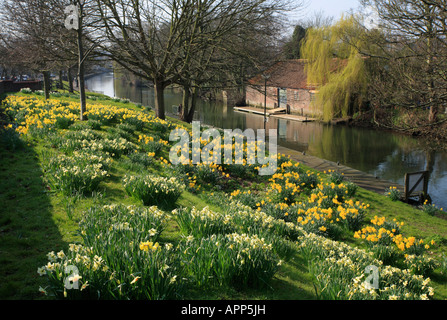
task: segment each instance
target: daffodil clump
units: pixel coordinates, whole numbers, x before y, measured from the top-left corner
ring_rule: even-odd
[[[427,273],[435,268],[435,264],[433,263],[433,259],[426,255],[427,250],[436,243],[433,240],[429,243],[425,243],[425,241],[412,236],[406,237],[402,234],[400,228],[404,224],[395,220],[390,221],[386,221],[385,217],[379,217],[375,216],[371,221],[370,225],[366,226],[354,234],[354,238],[361,239],[367,242],[376,256],[391,265],[396,265],[403,264],[414,272],[420,272]]]
[[[132,241],[138,243],[146,241],[152,241],[156,242],[165,228],[170,218],[170,214],[168,214],[154,206],[149,207],[126,206],[122,205],[115,204],[111,205],[96,206],[89,209],[84,215],[80,223],[81,234],[83,235],[85,244],[91,247],[96,248],[99,253],[104,246],[110,246],[124,239],[132,239]],[[94,237],[86,237],[89,235],[94,235]]]
[[[421,207],[422,210],[429,215],[433,216],[438,213],[443,213],[443,208],[440,208],[438,207],[434,204],[429,203],[428,200],[425,200]]]
[[[199,210],[194,207],[190,209],[183,208],[173,211],[174,218],[183,234],[192,235],[195,237],[202,237],[214,234],[224,234],[232,231],[234,228],[232,224],[232,216],[228,214],[223,214],[215,212],[206,207],[201,210]]]
[[[385,195],[393,201],[397,201],[401,199],[402,197],[402,192],[396,187],[392,186],[387,190],[385,191]]]
[[[44,287],[40,287],[39,291],[46,295],[51,295],[58,299],[98,299],[100,295],[104,298],[113,297],[106,294],[107,290],[112,290],[113,283],[109,282],[112,278],[112,274],[104,259],[96,254],[92,249],[80,244],[70,244],[67,252],[62,250],[56,253],[54,251],[47,253],[48,263],[38,268],[37,272],[39,276],[46,276],[48,280],[48,285]]]
[[[221,287],[231,287],[241,288],[245,287],[258,288],[265,286],[270,280],[276,272],[281,262],[279,258],[272,248],[271,244],[267,243],[264,239],[254,235],[235,233],[229,234],[214,234],[207,237],[196,238],[192,236],[188,236],[179,244],[179,250],[181,253],[181,260],[184,261],[184,269],[186,273],[186,281],[194,283],[197,288]]]
[[[115,123],[120,123],[124,122],[132,124],[137,124],[142,126],[144,123],[148,123],[153,120],[153,117],[147,114],[126,108],[116,106],[97,104],[87,104],[87,111],[85,114],[88,119],[99,121],[103,125],[109,125]]]
[[[434,290],[430,285],[430,278],[425,278],[421,275],[416,275],[408,270],[385,265],[379,260],[375,258],[373,253],[352,247],[346,244],[310,233],[306,233],[298,242],[301,250],[309,262],[311,272],[313,276],[319,298],[333,300],[421,300],[430,299],[434,294]],[[367,280],[369,275],[367,269],[370,265],[378,269],[378,288],[372,286]]]
[[[289,161],[281,164],[278,168],[279,169],[276,174],[274,174],[270,180],[269,188],[267,194],[270,197],[276,198],[276,201],[278,201],[290,204],[295,202],[301,192],[308,193],[316,187],[320,181],[320,175],[309,170],[304,172],[301,167],[293,165],[291,161]]]
[[[79,299],[121,299],[150,300],[173,299],[178,297],[179,292],[177,277],[181,271],[177,268],[176,255],[172,253],[173,245],[167,242],[162,244],[157,242],[170,216],[156,207],[144,208],[134,206],[112,205],[99,207],[93,207],[85,214],[80,224],[80,229],[83,240],[83,245],[70,244],[68,254],[61,252],[57,254],[50,253],[48,265],[38,268],[39,275],[46,275],[49,280],[49,287],[41,289],[51,294],[55,294],[58,298]],[[72,282],[78,279],[78,290],[67,290],[66,284],[70,277]],[[76,271],[75,275],[65,271],[68,265],[70,272]]]
[[[165,140],[161,139],[157,139],[152,136],[150,136],[142,134],[143,135],[139,135],[138,144],[139,142],[140,148],[140,149],[147,153],[154,153],[155,155],[159,155],[162,149],[170,144],[169,143],[169,142]]]
[[[196,193],[205,190],[209,190],[219,185],[223,180],[226,176],[221,165],[213,164],[215,163],[205,164],[206,163],[193,164],[191,160],[186,164],[182,164],[182,163],[170,166],[170,169],[173,175],[177,177],[187,188],[189,192]]]
[[[109,176],[109,173],[106,169],[110,163],[109,158],[95,155],[84,152],[75,152],[71,157],[64,154],[54,155],[44,164],[46,174],[45,176],[51,188],[61,192],[65,195],[71,195],[77,193],[86,195],[90,195],[99,188],[99,184]]]
[[[229,198],[231,200],[237,201],[243,204],[252,208],[253,209],[257,209],[261,210],[261,205],[262,205],[266,204],[264,200],[260,200],[258,194],[255,193],[250,190],[247,190],[243,191],[239,189],[232,191]]]
[[[166,205],[173,205],[184,191],[185,187],[178,179],[174,177],[168,178],[150,174],[131,175],[128,174],[124,176],[122,182],[124,187],[129,196],[131,196],[140,201],[146,206],[155,205],[159,206]]]
[[[177,297],[178,291],[176,278],[180,271],[176,269],[175,256],[172,252],[173,246],[170,242],[159,243],[159,239],[169,220],[171,215],[154,206],[150,207],[127,206],[121,205],[108,205],[100,207],[94,207],[87,211],[80,224],[81,234],[84,244],[92,249],[97,255],[102,257],[109,267],[107,276],[103,280],[113,283],[100,289],[106,297],[111,296],[115,299],[146,299],[150,300],[171,299]]]
[[[52,99],[46,101],[33,97],[29,97],[7,96],[3,102],[6,113],[14,123],[18,125],[16,130],[23,134],[30,134],[36,136],[44,136],[51,132],[53,132],[57,129],[66,129],[79,118],[79,109],[78,104],[70,102],[64,102]]]
[[[43,136],[58,129],[66,129],[75,123],[79,118],[80,108],[78,102],[67,102],[56,99],[43,100],[35,97],[23,96],[8,96],[3,102],[6,113],[18,126],[17,130],[21,133]],[[102,125],[107,125],[123,123],[134,125],[137,129],[141,130],[145,124],[159,123],[154,117],[149,114],[127,108],[101,104],[93,104],[87,103],[85,116],[91,121],[96,121]]]

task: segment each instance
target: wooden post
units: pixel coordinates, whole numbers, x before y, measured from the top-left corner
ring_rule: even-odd
[[[429,172],[430,171],[420,171],[422,172],[407,173],[405,174],[404,191],[404,200],[407,201],[409,200],[413,193],[420,184],[423,183],[422,190],[423,193],[426,197],[428,194]],[[410,180],[411,176],[417,176],[420,175],[420,178],[414,184],[410,186]]]

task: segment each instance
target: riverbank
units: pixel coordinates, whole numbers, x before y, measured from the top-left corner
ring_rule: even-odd
[[[173,166],[167,161],[170,145],[162,143],[155,156],[146,157],[149,146],[168,133],[165,129],[182,123],[170,118],[165,122],[153,118],[153,113],[135,105],[104,98],[88,102],[93,118],[86,122],[77,122],[62,130],[55,127],[51,120],[54,113],[39,114],[43,128],[39,128],[39,123],[30,122],[22,149],[8,150],[3,143],[0,148],[0,163],[1,187],[0,200],[3,204],[0,250],[4,261],[0,266],[0,279],[3,285],[0,296],[6,299],[42,299],[37,290],[41,286],[41,292],[52,289],[44,280],[49,273],[39,278],[35,269],[48,263],[48,259],[63,259],[62,250],[67,254],[75,242],[94,241],[88,245],[98,257],[107,256],[100,261],[110,263],[105,273],[94,273],[79,264],[83,283],[89,280],[87,289],[76,296],[68,290],[68,298],[81,298],[90,291],[91,298],[104,297],[118,287],[131,297],[141,292],[133,289],[149,290],[147,269],[139,272],[144,263],[133,265],[127,254],[132,249],[135,257],[146,257],[151,240],[165,250],[150,258],[165,257],[189,262],[180,269],[170,263],[169,275],[175,288],[178,283],[188,290],[179,291],[184,299],[297,300],[328,298],[324,288],[334,288],[342,282],[343,288],[352,287],[352,279],[361,276],[365,266],[359,265],[358,254],[371,248],[363,240],[354,237],[354,231],[348,228],[349,222],[356,231],[370,225],[375,217],[406,222],[398,228],[405,238],[412,236],[430,245],[430,257],[442,258],[447,236],[447,222],[400,202],[362,188],[354,189],[352,185],[331,183],[335,177],[321,170],[330,163],[320,164],[314,171],[303,162],[311,159],[302,158],[299,164],[282,156],[278,173],[275,177],[260,177],[253,166],[210,168],[203,166],[181,168]],[[129,195],[123,183],[127,175],[138,176],[142,174],[165,176],[181,179],[186,188],[179,198],[164,209],[169,218],[167,226],[161,233],[142,239],[139,232],[132,238],[131,230],[125,229],[126,223],[132,225],[140,216],[122,206],[119,217],[132,220],[113,221],[113,228],[98,211],[90,211],[92,207],[109,210],[117,205],[145,207],[138,198]],[[225,286],[213,284],[229,275],[225,272],[216,277],[213,272],[220,262],[230,261],[232,248],[218,245],[227,243],[226,237],[208,238],[210,234],[241,231],[269,242],[275,251],[253,252],[245,257],[244,263],[260,258],[272,264],[259,263],[253,270],[264,276],[263,267],[273,265],[276,273],[269,273],[268,286],[260,288],[240,287],[234,279]],[[114,152],[114,158],[104,155],[104,169],[108,172],[91,195],[67,195],[58,191],[63,184],[55,183],[51,171],[61,169],[53,162],[63,160],[69,163],[82,160],[81,154],[91,147],[127,148],[133,145],[136,152]],[[73,108],[59,114],[69,120],[79,107],[76,96],[44,102],[42,96],[17,94],[22,99],[11,99],[10,104],[20,117],[29,108]],[[328,257],[338,251],[350,256],[356,273],[339,278],[347,269],[340,269],[323,283],[320,274],[329,275],[334,269],[316,269],[315,265],[323,268]],[[434,299],[447,298],[446,277],[442,268],[433,271]],[[188,228],[184,224],[195,220],[180,219],[173,211],[184,214],[193,209],[208,222],[199,221]],[[110,285],[115,265],[130,271],[119,280],[126,286]],[[292,226],[312,230],[306,237],[293,238]],[[407,285],[380,282],[387,287],[393,285],[408,291]],[[285,177],[294,177],[295,187],[290,189]],[[62,281],[57,281],[60,297],[64,299]],[[111,144],[111,139],[125,139],[127,143]],[[228,253],[228,259],[218,260],[221,253]],[[81,143],[86,138],[102,143]],[[119,240],[105,246],[105,239]],[[77,146],[84,146],[76,152],[69,151]],[[119,234],[125,230],[128,242]],[[39,103],[29,103],[31,98],[39,99]],[[387,248],[397,250],[392,241]],[[344,222],[346,215],[356,219]],[[242,265],[242,261],[235,261],[233,267]],[[414,299],[426,298],[419,293]],[[334,199],[334,190],[340,196]],[[349,298],[346,289],[343,298]],[[130,247],[143,241],[143,245]],[[56,258],[50,252],[59,253]]]
[[[421,112],[414,115],[392,111],[381,110],[374,113],[373,111],[365,112],[360,115],[355,117],[350,121],[349,125],[354,127],[365,128],[389,132],[411,136],[420,139],[425,140],[426,143],[433,148],[439,148],[443,150],[447,150],[447,114],[440,114],[438,122],[435,124],[427,124],[426,114]]]

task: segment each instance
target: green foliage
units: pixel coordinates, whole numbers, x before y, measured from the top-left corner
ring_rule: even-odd
[[[364,59],[357,50],[363,46],[362,30],[356,23],[353,17],[343,18],[333,26],[309,29],[301,49],[302,57],[307,60],[306,69],[309,85],[318,89],[317,97],[314,102],[315,112],[327,121],[337,117],[344,117],[356,113],[362,105],[367,83],[365,64]]]
[[[299,59],[301,58],[301,54],[300,50],[302,42],[306,35],[306,29],[300,25],[297,25],[294,30],[293,34],[290,40],[290,41],[285,44],[284,53],[286,57],[286,59]]]

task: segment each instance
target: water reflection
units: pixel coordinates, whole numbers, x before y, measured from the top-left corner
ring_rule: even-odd
[[[431,172],[429,187],[429,194],[438,206],[447,208],[447,153],[426,150],[424,145],[414,138],[385,132],[359,128],[326,125],[318,123],[304,123],[270,118],[266,125],[266,129],[275,129],[278,134],[278,142],[281,146],[303,152],[348,166],[377,176],[383,179],[398,183],[403,185],[405,173],[427,170]],[[205,101],[201,100],[198,104],[194,119],[200,121],[204,124],[227,129],[262,129],[264,125],[264,116],[234,111],[232,107],[223,102]],[[89,79],[86,84],[89,90],[101,92],[113,97],[127,98],[134,102],[149,106],[154,106],[154,92],[152,88],[142,88],[135,85],[130,85],[127,79],[113,79],[113,74],[104,74]],[[165,95],[166,113],[172,115],[172,106],[180,105],[182,97],[181,93],[174,89],[167,89]]]

